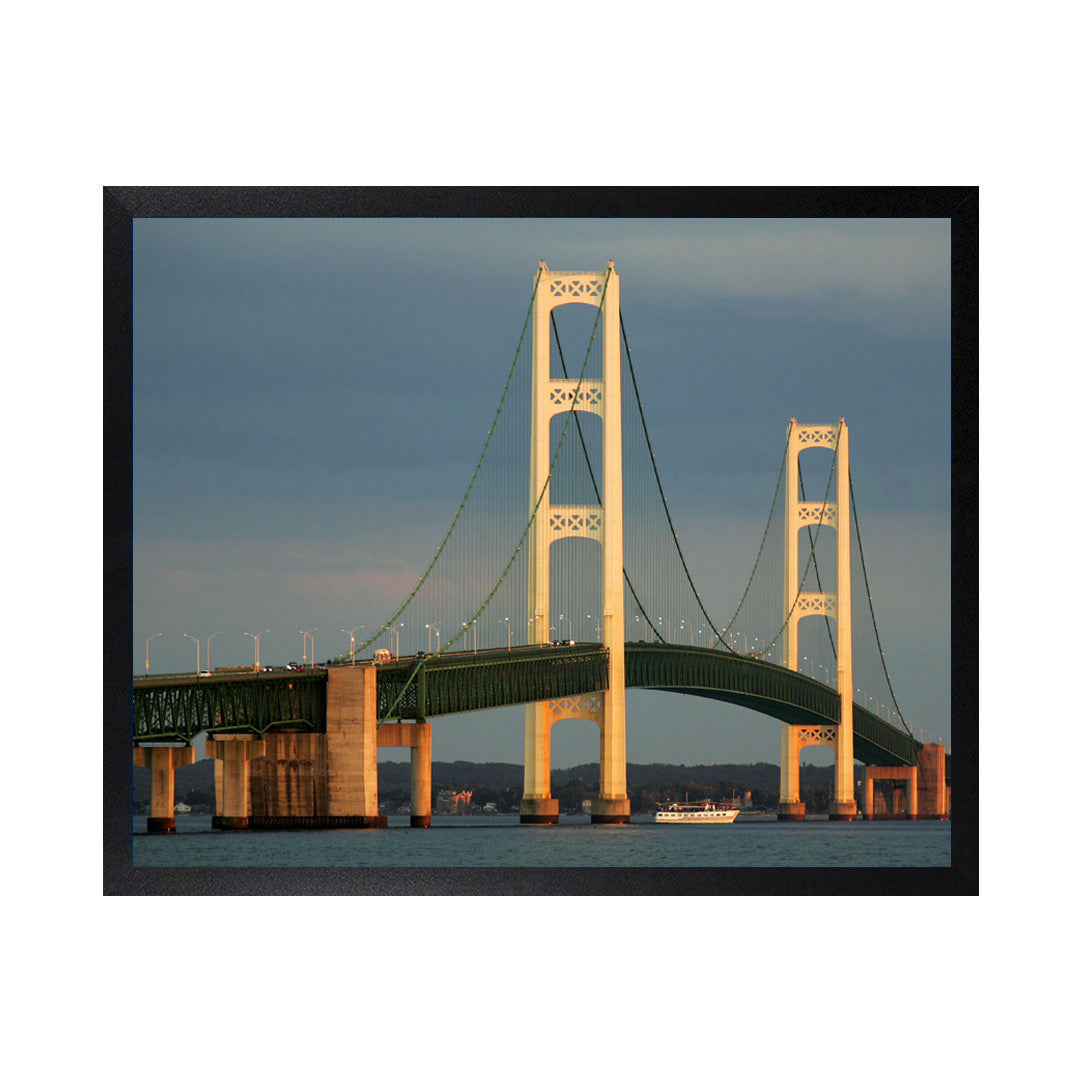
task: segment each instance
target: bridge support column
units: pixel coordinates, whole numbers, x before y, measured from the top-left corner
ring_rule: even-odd
[[[557,705],[553,702],[536,702],[526,704],[524,790],[520,810],[520,820],[522,824],[558,824],[559,808],[558,800],[551,797],[550,786],[550,747],[551,727],[559,717],[556,713]]]
[[[628,824],[630,816],[630,801],[628,797],[620,798],[607,798],[600,796],[592,802],[591,824]]]
[[[841,711],[842,721],[835,729],[835,742],[836,760],[834,772],[834,787],[835,797],[829,812],[829,820],[853,821],[858,815],[858,806],[855,798],[854,779],[853,720],[850,700],[846,703],[842,700]],[[850,675],[846,681],[850,686]],[[840,671],[842,682],[844,673]]]
[[[918,766],[867,766],[865,770],[864,783],[863,817],[867,820],[878,818],[911,820],[918,817]],[[904,787],[893,790],[890,794],[889,804],[882,814],[877,812],[875,804],[875,781],[903,781]]]
[[[600,796],[592,802],[591,824],[628,824],[630,816],[630,801],[627,795],[626,776],[625,721],[625,687],[620,687],[622,693],[608,691],[603,694],[602,716],[599,721],[600,727]]]
[[[805,803],[800,801],[799,778],[799,754],[801,747],[798,729],[793,725],[781,724],[780,793],[779,799],[778,820],[787,821],[805,821]]]
[[[249,829],[359,828],[386,827],[387,818],[378,814],[377,760],[376,671],[372,664],[329,668],[328,672],[325,733],[307,731],[279,731],[265,735],[266,755],[251,768],[251,805]]]
[[[170,833],[175,831],[175,799],[174,772],[175,768],[195,763],[195,747],[155,746],[134,746],[133,751],[133,765],[151,768],[151,812],[147,820],[147,833]]]
[[[410,827],[429,827],[431,819],[431,765],[432,745],[431,726],[425,722],[384,724],[377,736],[378,747],[410,747],[411,782],[410,805]]]
[[[316,814],[315,784],[316,764],[324,737],[312,731],[279,730],[265,733],[265,753],[250,765],[250,797],[248,826],[256,828],[285,828],[312,819]]]
[[[918,772],[920,780],[919,793],[919,817],[944,821],[949,817],[948,790],[945,780],[945,747],[940,744],[925,744],[917,753]]]
[[[266,742],[251,735],[225,735],[207,737],[204,756],[215,761],[215,779],[216,813],[212,820],[212,828],[227,830],[247,829],[249,825],[250,807],[250,761],[265,756]]]
[[[320,780],[320,793],[331,827],[366,828],[386,828],[387,817],[379,814],[377,759],[378,734],[376,684],[376,669],[374,665],[330,667],[328,671],[325,754]]]

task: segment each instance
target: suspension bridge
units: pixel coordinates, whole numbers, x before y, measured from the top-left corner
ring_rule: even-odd
[[[412,824],[430,822],[432,720],[448,714],[525,705],[523,823],[554,824],[560,811],[550,792],[550,741],[553,724],[569,716],[590,719],[600,728],[600,793],[593,801],[593,822],[618,825],[630,820],[626,781],[626,690],[642,687],[731,703],[781,721],[780,819],[801,820],[806,812],[798,791],[798,753],[808,745],[828,746],[835,754],[833,818],[848,821],[857,815],[854,760],[864,763],[863,816],[946,816],[951,763],[942,746],[916,740],[901,709],[886,666],[858,523],[845,420],[805,423],[790,419],[760,545],[747,554],[748,578],[721,615],[702,596],[691,573],[664,490],[638,386],[613,262],[600,272],[553,272],[541,261],[517,345],[475,468],[452,519],[415,586],[367,638],[321,668],[147,677],[133,680],[133,760],[152,769],[151,831],[172,830],[173,769],[194,760],[193,738],[206,733],[206,755],[216,760],[219,828],[362,827],[386,824],[378,814],[376,752],[383,745],[412,748]],[[898,784],[891,807],[881,803],[887,784]]]

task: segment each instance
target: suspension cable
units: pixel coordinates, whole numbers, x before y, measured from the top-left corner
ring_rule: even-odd
[[[767,521],[764,529],[762,541],[760,545],[743,594],[735,610],[728,621],[728,628],[732,627],[745,602],[758,569],[768,536],[770,526],[772,522],[783,478],[787,455],[787,448],[790,437],[790,428],[789,430],[780,467]],[[729,646],[732,652],[737,651]]]
[[[603,502],[594,470],[585,440],[580,420],[575,411],[574,415],[579,440],[588,470],[591,482],[598,505],[602,506]],[[624,580],[632,595],[635,602],[645,618],[647,623],[654,633],[658,633],[643,605],[625,566],[624,560],[623,569]],[[564,376],[569,377],[553,312],[551,324],[555,339],[557,350]],[[629,349],[627,345],[627,354],[629,362]]]
[[[576,408],[592,348],[595,342],[597,328],[602,310],[611,271],[610,266],[607,272],[590,339],[578,378],[573,399],[550,465],[549,470],[538,494],[534,507],[516,547],[497,582],[474,615],[469,620],[469,624],[473,623],[484,611],[502,584],[524,545],[551,481],[555,466],[562,450]],[[445,652],[467,632],[467,626],[447,642],[439,652]]]
[[[892,700],[900,720],[910,737],[914,737],[904,718],[896,697],[886,665],[884,651],[881,643],[879,631],[870,591],[866,566],[859,528],[856,508],[853,482],[850,477],[850,465],[849,468],[849,484],[852,513],[855,524],[856,536],[867,599],[869,609],[876,642],[881,660],[882,667]]]
[[[479,459],[462,500],[444,537],[427,568],[415,587],[393,616],[384,622],[376,633],[350,651],[344,654],[342,658],[349,659],[382,636],[383,631],[388,631],[413,600],[432,572],[455,529],[472,492],[494,438],[495,431],[504,407],[519,359],[534,306],[539,279],[537,275],[522,329],[514,356],[493,421]]]
[[[700,594],[695,585],[689,571],[670,513],[667,500],[660,478],[645,418],[632,361],[631,350],[620,310],[620,327],[627,354],[628,367],[645,438],[656,481],[669,527],[684,573],[698,603],[699,609],[705,617],[714,634],[723,642],[722,634],[716,627],[701,601]],[[733,650],[724,642],[729,651]]]
[[[507,574],[520,553],[534,522],[545,494],[550,483],[554,468],[565,440],[587,367],[588,359],[595,341],[596,329],[600,316],[610,274],[610,268],[605,279],[604,286],[593,330],[578,379],[573,401],[552,459],[547,476],[541,488],[529,519],[514,551],[499,578],[479,608],[453,637],[447,641],[446,645],[439,649],[436,655],[440,655],[448,650],[459,640],[467,634],[469,626],[473,624],[482,614],[505,580]],[[426,663],[426,658],[422,658],[412,671],[395,700],[388,708],[387,714],[391,716],[404,696],[409,686],[420,670]],[[402,605],[397,614],[401,613],[415,594],[415,589],[409,599]],[[534,285],[533,297],[530,302],[530,315],[535,301],[536,286]],[[519,354],[525,331],[524,327],[518,347]],[[376,725],[381,728],[386,718]],[[438,552],[431,565],[433,566],[438,557]],[[519,355],[515,353],[515,366]],[[501,400],[499,408],[501,412],[502,404]],[[505,388],[503,398],[505,401]],[[489,432],[489,445],[491,436]]]

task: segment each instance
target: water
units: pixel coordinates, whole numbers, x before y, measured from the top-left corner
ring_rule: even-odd
[[[629,826],[593,826],[587,817],[564,816],[558,826],[522,826],[516,816],[478,817],[435,816],[429,829],[410,829],[408,817],[390,817],[388,829],[256,832],[223,832],[211,829],[210,816],[181,815],[174,834],[147,835],[145,817],[133,818],[132,865],[136,869],[243,868],[726,868],[949,868],[951,864],[951,826],[949,821],[829,821],[779,822],[771,817],[741,816],[729,826],[654,824],[649,816],[634,816]]]

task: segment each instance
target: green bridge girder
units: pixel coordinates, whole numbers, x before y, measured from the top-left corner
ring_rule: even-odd
[[[608,688],[607,653],[601,646],[535,646],[483,651],[475,653],[449,653],[420,660],[381,665],[377,682],[377,711],[380,721],[395,719],[423,719],[436,716],[595,693]]]
[[[327,674],[325,670],[314,669],[306,672],[266,672],[203,677],[180,675],[139,678],[133,682],[133,738],[136,743],[177,742],[189,743],[201,732],[220,734],[262,734],[275,728],[301,726],[313,731],[325,731]]]
[[[837,724],[840,713],[840,696],[836,691],[819,681],[777,665],[718,650],[678,645],[638,643],[626,644],[626,687],[655,689],[720,700],[769,715],[791,725]],[[855,759],[870,765],[915,765],[919,741],[857,704],[853,704],[853,748]],[[946,755],[947,777],[952,763]]]
[[[403,659],[379,665],[376,688],[378,721],[419,719],[581,695],[608,689],[607,651],[600,645],[550,646],[544,645]],[[327,670],[317,668],[302,672],[266,672],[197,678],[190,675],[139,678],[133,682],[133,738],[136,743],[191,741],[201,732],[262,734],[277,727],[302,727],[315,731],[325,730]],[[792,724],[810,725],[838,723],[840,700],[835,690],[811,678],[773,664],[714,649],[632,641],[626,644],[626,687],[676,692],[731,703]],[[919,742],[856,703],[853,710],[853,742],[855,759],[870,765],[914,765]],[[952,763],[946,755],[946,774]]]

